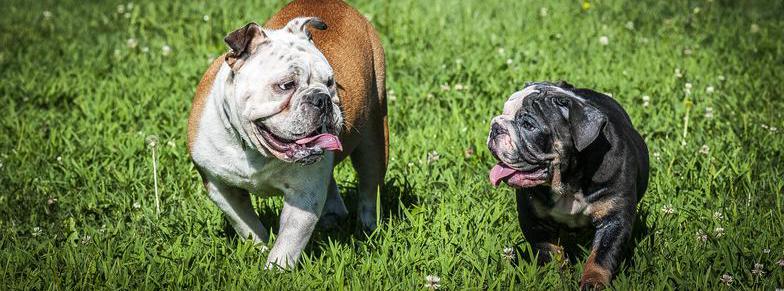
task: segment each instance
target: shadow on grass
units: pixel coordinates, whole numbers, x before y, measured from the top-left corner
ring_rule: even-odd
[[[349,214],[337,228],[327,230],[316,227],[304,252],[316,256],[320,255],[323,249],[321,245],[330,242],[341,244],[349,244],[367,239],[368,235],[362,232],[357,216],[357,183],[338,184],[338,186]],[[419,202],[413,194],[413,186],[404,178],[400,180],[396,177],[386,181],[381,189],[380,198],[383,211],[381,225],[386,221],[399,219],[403,208],[409,208]],[[271,234],[277,234],[279,229],[280,207],[270,208],[257,209],[261,221]],[[237,243],[238,236],[226,218],[224,216],[224,229],[222,234],[233,244]]]

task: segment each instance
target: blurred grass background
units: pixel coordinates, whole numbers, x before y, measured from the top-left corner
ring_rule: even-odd
[[[282,1],[135,2],[3,0],[0,33],[0,287],[4,289],[207,289],[422,289],[427,275],[439,275],[442,289],[575,289],[582,270],[581,263],[562,270],[554,265],[540,267],[524,262],[515,267],[501,255],[505,247],[525,244],[517,223],[512,189],[493,189],[486,175],[494,160],[484,146],[490,118],[500,112],[505,99],[527,81],[561,80],[611,94],[624,106],[650,147],[652,172],[648,191],[639,208],[647,230],[639,233],[637,250],[612,285],[619,290],[740,288],[770,290],[784,287],[784,215],[783,112],[784,4],[780,1],[679,0],[669,1],[591,1],[589,7],[578,1],[369,1],[351,1],[379,30],[387,53],[391,143],[391,160],[384,193],[385,219],[379,230],[368,239],[353,237],[354,217],[338,233],[315,232],[299,268],[285,273],[261,270],[267,255],[246,242],[230,239],[224,234],[221,213],[207,198],[186,151],[186,121],[194,88],[210,60],[227,50],[221,39],[228,32],[251,21],[263,22],[286,3]],[[157,155],[163,214],[156,216],[153,189],[152,154],[145,138],[158,136]],[[256,200],[261,218],[276,232],[281,200]],[[349,205],[357,182],[346,163],[337,169],[337,179]]]

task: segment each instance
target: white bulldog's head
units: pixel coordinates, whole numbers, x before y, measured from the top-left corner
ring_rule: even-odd
[[[323,54],[313,44],[307,26],[322,30],[328,28],[320,19],[313,17],[300,17],[292,20],[283,28],[276,30],[265,29],[253,22],[229,34],[224,40],[231,49],[225,60],[231,70],[224,95],[230,122],[247,145],[254,147],[265,156],[272,156],[284,161],[309,164],[319,160],[327,150],[343,150],[337,135],[342,126],[342,118],[333,71]]]

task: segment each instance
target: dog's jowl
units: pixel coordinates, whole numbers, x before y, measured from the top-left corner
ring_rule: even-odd
[[[358,173],[357,219],[362,231],[372,231],[376,226],[376,196],[383,182],[387,163],[388,134],[386,116],[384,53],[378,36],[368,21],[356,10],[339,0],[310,1],[300,0],[289,4],[276,14],[263,27],[253,22],[227,35],[225,41],[231,51],[214,61],[198,85],[192,106],[188,129],[189,150],[210,197],[223,212],[239,236],[263,243],[269,239],[269,234],[253,209],[249,193],[260,195],[283,195],[284,201],[277,238],[268,256],[267,266],[289,267],[295,264],[317,224],[329,230],[349,215],[333,177],[333,167],[348,156]]]
[[[577,89],[563,82],[558,84],[538,83],[528,84],[522,91],[514,93],[504,105],[503,114],[493,118],[488,139],[488,148],[499,162],[490,170],[490,180],[496,186],[503,182],[516,189],[519,223],[526,239],[535,251],[541,264],[562,253],[564,245],[585,234],[593,235],[591,248],[580,284],[582,288],[602,287],[608,285],[622,259],[624,246],[630,239],[637,204],[647,188],[648,176],[648,152],[645,142],[633,127],[629,117],[619,104],[610,97],[588,89]]]

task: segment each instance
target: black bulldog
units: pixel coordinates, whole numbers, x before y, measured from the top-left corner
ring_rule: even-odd
[[[591,251],[586,263],[580,284],[581,289],[600,288],[608,285],[624,254],[623,250],[630,238],[637,205],[647,188],[649,169],[648,151],[644,140],[633,127],[629,117],[620,105],[609,96],[587,89],[577,89],[565,82],[555,83],[529,83],[522,91],[514,93],[505,104],[503,113],[492,120],[487,146],[499,162],[490,171],[490,180],[496,186],[503,182],[516,188],[519,223],[526,239],[535,251],[540,264],[564,254],[564,247],[588,235],[593,235]],[[567,247],[566,254],[573,252]]]

